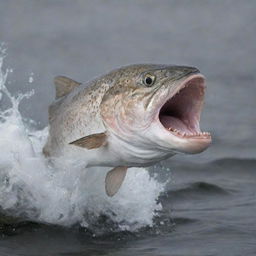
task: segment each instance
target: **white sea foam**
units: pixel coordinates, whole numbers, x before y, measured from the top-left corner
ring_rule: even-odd
[[[48,129],[38,130],[31,129],[24,121],[19,111],[19,105],[22,99],[32,97],[33,91],[15,96],[11,95],[7,89],[6,84],[8,70],[3,71],[3,52],[0,57],[0,109],[0,207],[1,211],[17,217],[21,217],[36,221],[68,226],[77,223],[88,228],[95,224],[101,214],[108,216],[113,222],[118,223],[119,229],[134,230],[146,225],[152,225],[154,214],[162,208],[156,201],[161,191],[163,191],[164,185],[151,178],[148,172],[141,168],[133,168],[129,169],[127,176],[118,194],[111,198],[107,197],[104,190],[104,181],[105,175],[109,168],[96,167],[87,169],[76,163],[69,162],[63,159],[57,159],[54,166],[43,157],[41,151],[47,137]],[[3,98],[11,103],[11,107],[5,107],[1,102]]]

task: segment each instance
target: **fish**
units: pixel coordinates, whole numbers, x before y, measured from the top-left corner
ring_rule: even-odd
[[[65,76],[59,76],[54,79],[56,94],[56,99],[49,107],[49,134],[43,150],[44,155],[49,158],[64,156],[68,159],[77,158],[86,158],[85,168],[95,166],[104,166],[110,169],[105,178],[105,190],[107,195],[111,197],[117,193],[125,178],[127,171],[130,167],[148,167],[160,161],[170,158],[178,153],[193,154],[199,153],[207,149],[212,140],[210,132],[202,132],[200,128],[200,116],[203,108],[206,85],[205,78],[197,68],[188,66],[149,64],[135,64],[115,69],[106,74],[85,83],[78,82]]]

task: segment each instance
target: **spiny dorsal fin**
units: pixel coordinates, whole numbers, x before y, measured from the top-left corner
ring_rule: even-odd
[[[64,76],[58,76],[54,78],[54,82],[56,90],[56,99],[57,99],[66,95],[71,92],[74,88],[80,86],[78,85],[82,84],[69,78]]]
[[[106,133],[96,133],[98,134],[94,134],[83,137],[77,140],[70,143],[68,144],[72,144],[81,147],[89,149],[95,149],[106,145],[107,143],[107,137]]]
[[[126,175],[128,167],[122,166],[118,167],[116,167],[108,172],[105,179],[105,190],[107,195],[111,197],[115,195],[118,191],[122,184]]]

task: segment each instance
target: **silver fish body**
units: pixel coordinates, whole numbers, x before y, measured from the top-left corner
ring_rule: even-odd
[[[205,79],[196,68],[192,67],[146,64],[138,64],[120,68],[84,84],[79,83],[64,77],[55,78],[57,100],[49,108],[49,137],[43,150],[44,154],[50,157],[66,156],[68,158],[82,158],[86,155],[86,166],[110,166],[114,168],[109,176],[111,186],[123,180],[128,167],[139,166],[148,166],[174,155],[179,152],[192,154],[201,152],[207,148],[212,140],[209,133],[201,132],[199,125],[200,116],[203,104],[205,87]],[[119,187],[113,189],[115,194]],[[116,167],[118,171],[113,172]],[[108,193],[112,195],[113,191]]]

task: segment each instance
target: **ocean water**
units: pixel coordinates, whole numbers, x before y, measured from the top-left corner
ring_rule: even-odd
[[[255,137],[256,115],[255,31],[256,23],[256,4],[252,1],[225,0],[221,1],[169,1],[165,0],[155,1],[82,1],[43,1],[0,1],[0,38],[1,42],[0,65],[0,255],[68,255],[130,255],[175,256],[256,255],[256,141]],[[70,163],[61,159],[54,167],[43,158],[41,150],[47,136],[47,107],[54,97],[52,78],[56,75],[67,75],[82,82],[121,65],[146,62],[196,65],[207,78],[207,92],[201,127],[213,134],[213,144],[205,153],[191,156],[179,155],[146,170],[133,168],[129,173],[121,190],[114,198],[109,198],[104,194],[103,186],[106,168],[83,169],[78,163]]]

